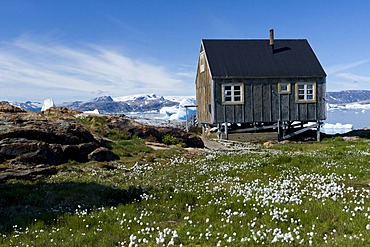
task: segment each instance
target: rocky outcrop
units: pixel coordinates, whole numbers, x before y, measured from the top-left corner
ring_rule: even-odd
[[[57,174],[57,169],[54,167],[45,167],[43,168],[39,168],[29,169],[17,171],[9,171],[1,173],[0,174],[0,183],[10,179],[15,179],[32,180],[38,177],[39,176],[47,176]]]
[[[167,127],[160,127],[144,125],[134,121],[128,118],[122,117],[107,117],[106,121],[110,129],[118,129],[123,132],[126,133],[131,137],[137,137],[145,139],[147,138],[154,139],[159,143],[163,142],[163,136],[169,135],[177,139],[178,143],[183,143],[187,147],[204,148],[204,144],[201,138],[191,133],[188,133],[182,130],[177,128]]]
[[[10,178],[24,178],[28,176],[33,177],[41,176],[42,174],[47,175],[49,171],[54,172],[54,170],[41,170],[38,168],[50,168],[69,161],[86,162],[93,160],[100,162],[116,160],[120,158],[110,150],[111,141],[96,134],[99,134],[103,136],[112,132],[119,133],[123,133],[129,138],[136,137],[154,140],[158,142],[163,142],[163,137],[169,135],[178,141],[188,147],[204,148],[203,142],[199,137],[176,128],[148,126],[136,122],[124,116],[95,116],[91,117],[92,121],[88,131],[75,116],[86,116],[77,111],[59,107],[50,108],[43,112],[35,112],[25,111],[13,106],[2,103],[0,105],[0,164],[4,167],[0,167],[0,182]],[[38,171],[33,172],[37,167]],[[90,132],[94,132],[95,136]]]
[[[94,160],[94,155],[88,156],[93,152],[105,144],[96,140],[92,134],[88,131],[75,119],[71,113],[77,113],[64,108],[51,108],[42,113],[30,112],[26,112],[10,105],[2,104],[0,106],[0,163],[5,162],[14,167],[34,167],[35,165],[42,164],[52,166],[64,163],[70,160],[81,162],[86,162],[90,160]],[[107,148],[104,155],[99,156],[99,161],[105,161],[104,156],[111,159],[115,155]]]
[[[25,111],[20,108],[16,107],[4,102],[0,102],[0,112],[8,113],[25,112]]]

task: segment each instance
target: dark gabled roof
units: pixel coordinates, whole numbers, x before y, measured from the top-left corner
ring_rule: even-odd
[[[216,40],[204,39],[202,42],[211,72],[212,78],[224,78],[228,77],[249,78],[253,78],[257,77],[268,78],[295,77],[325,77],[326,74],[309,44],[307,40],[303,39],[296,40],[290,39],[278,39],[274,40],[274,53],[271,52],[269,40]]]

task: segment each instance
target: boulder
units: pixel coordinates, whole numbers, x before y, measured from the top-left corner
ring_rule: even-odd
[[[120,158],[110,150],[104,147],[100,147],[96,149],[88,155],[88,159],[100,162],[105,161],[112,161],[117,160]]]
[[[23,165],[32,167],[38,164],[42,164],[55,165],[61,164],[62,159],[63,155],[62,150],[60,146],[54,146],[54,148],[50,145],[46,143],[40,143],[39,147],[36,151],[25,153],[19,156],[18,156],[10,162],[10,165],[17,166],[21,166]]]
[[[80,162],[86,162],[89,160],[88,155],[93,151],[99,147],[98,143],[90,142],[88,143],[84,143],[77,145],[65,145],[61,148],[63,148],[63,161],[66,162],[70,160],[72,160]]]

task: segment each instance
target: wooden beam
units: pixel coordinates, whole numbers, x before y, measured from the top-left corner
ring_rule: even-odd
[[[309,130],[313,128],[317,128],[317,123],[314,124],[309,126],[308,126],[302,129],[296,131],[287,135],[285,135],[281,138],[283,139],[287,139],[296,135],[300,134]]]
[[[277,124],[272,125],[266,126],[265,126],[249,128],[239,129],[233,130],[229,130],[229,133],[240,133],[252,131],[256,131],[260,130],[269,129],[277,128]]]

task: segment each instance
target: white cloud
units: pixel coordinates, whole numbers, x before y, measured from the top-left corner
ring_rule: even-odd
[[[193,92],[194,82],[187,82],[186,75],[179,75],[174,71],[169,71],[164,65],[148,63],[141,58],[135,59],[110,48],[94,45],[87,45],[83,47],[73,47],[53,42],[38,42],[24,37],[9,44],[0,45],[0,84],[3,100],[21,100],[52,98],[58,102],[70,100],[87,99],[104,94],[104,95],[119,96],[141,93],[153,92],[164,95],[173,95]]]

